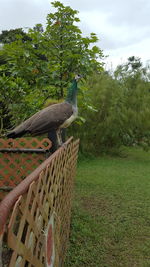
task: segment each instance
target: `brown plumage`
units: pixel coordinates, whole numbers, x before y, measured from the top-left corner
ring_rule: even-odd
[[[7,135],[8,138],[15,138],[20,137],[27,133],[31,134],[32,135],[41,135],[46,133],[55,132],[56,132],[57,138],[60,145],[62,143],[60,131],[61,128],[65,128],[67,127],[76,119],[78,110],[77,105],[77,82],[81,77],[80,75],[76,75],[72,83],[71,87],[68,88],[68,91],[67,96],[65,102],[61,103],[59,103],[49,106],[38,112],[22,123],[9,133]]]
[[[32,135],[41,135],[45,133],[47,133],[52,130],[56,130],[62,127],[60,126],[63,125],[66,120],[70,118],[73,114],[74,110],[73,111],[73,107],[70,103],[66,102],[62,102],[64,103],[60,103],[49,106],[38,112],[25,121],[15,128],[9,133],[7,135],[8,138],[15,138],[20,137],[27,133],[29,133]]]

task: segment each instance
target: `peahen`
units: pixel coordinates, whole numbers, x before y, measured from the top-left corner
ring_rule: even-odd
[[[77,84],[78,80],[82,77],[80,75],[76,75],[72,83],[71,87],[68,88],[67,96],[65,101],[61,103],[55,104],[52,105],[47,107],[36,113],[28,119],[23,122],[18,126],[16,127],[10,132],[7,135],[8,138],[14,138],[21,137],[26,134],[30,134],[34,136],[36,136],[55,131],[57,136],[59,145],[61,145],[62,144],[61,135],[60,133],[62,128],[66,128],[76,119],[78,111],[77,104]]]

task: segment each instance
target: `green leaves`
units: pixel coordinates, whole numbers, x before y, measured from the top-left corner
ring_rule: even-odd
[[[82,85],[82,99],[79,94],[78,100],[84,102],[80,105],[80,115],[85,119],[84,123],[72,126],[72,134],[73,134],[80,138],[80,145],[82,153],[88,153],[97,155],[101,153],[111,153],[111,151],[119,152],[122,146],[141,146],[144,150],[148,150],[150,147],[150,94],[150,87],[149,82],[145,80],[145,77],[141,75],[138,79],[136,78],[134,83],[130,76],[130,72],[126,74],[126,78],[117,80],[108,73],[103,73],[90,76],[86,84]],[[89,87],[89,91],[85,89]]]
[[[48,58],[50,59],[52,64],[57,65],[57,69],[55,69],[56,76],[61,80],[65,77],[66,83],[66,87],[71,79],[73,74],[77,72],[85,76],[92,73],[93,69],[99,69],[103,65],[97,60],[103,57],[102,51],[95,45],[91,50],[90,45],[98,40],[96,34],[91,33],[90,37],[82,37],[81,31],[73,22],[80,22],[79,18],[76,17],[77,11],[72,9],[69,7],[64,5],[58,1],[56,1],[51,4],[58,10],[52,14],[50,13],[47,17],[47,27],[44,36],[48,43],[50,49],[50,53],[47,54]],[[61,88],[61,82],[60,85]]]
[[[90,36],[83,37],[80,28],[76,25],[80,20],[78,17],[78,11],[57,1],[51,3],[55,10],[55,12],[48,14],[46,27],[44,30],[42,24],[37,24],[26,33],[21,28],[8,31],[3,31],[0,36],[1,40],[4,44],[0,53],[0,95],[1,112],[3,119],[5,112],[8,116],[3,128],[7,128],[16,124],[25,118],[31,115],[38,110],[43,107],[45,100],[50,97],[58,100],[65,97],[67,88],[68,88],[70,82],[76,73],[81,74],[85,78],[93,73],[102,71],[103,67],[101,61],[103,58],[103,51],[95,45],[98,39],[95,33],[91,33]],[[94,108],[91,104],[89,99],[84,97],[84,88],[80,87],[82,92],[79,103],[81,108],[94,110]]]

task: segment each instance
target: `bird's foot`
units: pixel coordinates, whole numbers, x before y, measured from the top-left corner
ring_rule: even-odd
[[[62,147],[65,149],[67,148],[67,145],[65,143],[61,143],[60,145],[59,143],[59,148]]]
[[[63,143],[62,146],[62,147],[66,149],[67,148],[67,144]]]

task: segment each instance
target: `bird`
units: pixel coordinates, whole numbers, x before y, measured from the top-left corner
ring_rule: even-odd
[[[16,127],[11,131],[7,133],[7,137],[10,138],[18,138],[23,136],[26,134],[31,134],[32,136],[36,136],[43,135],[43,134],[51,132],[56,131],[56,135],[58,140],[59,147],[63,144],[61,137],[61,133],[62,129],[69,127],[70,124],[76,119],[78,115],[77,96],[78,82],[81,77],[81,75],[76,75],[73,80],[71,85],[68,89],[67,92],[67,96],[64,102],[51,105],[43,109],[36,113]]]

